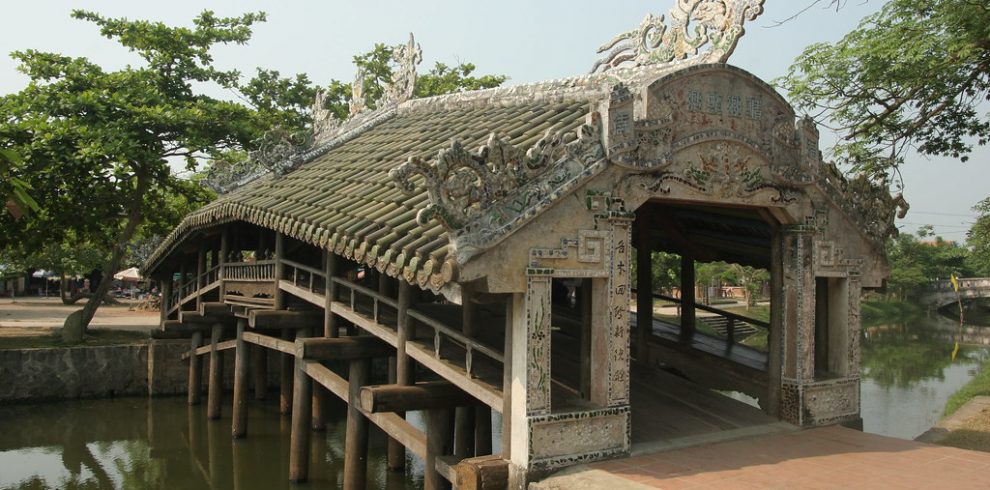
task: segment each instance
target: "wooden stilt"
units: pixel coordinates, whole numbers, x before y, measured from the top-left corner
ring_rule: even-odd
[[[475,407],[457,407],[455,410],[455,423],[453,455],[460,458],[468,458],[474,456],[475,430]]]
[[[475,407],[475,455],[479,456],[492,455],[492,411],[490,407],[486,406]]]
[[[345,452],[343,486],[344,490],[362,490],[366,489],[368,437],[368,421],[360,410],[360,391],[362,386],[367,383],[371,364],[370,358],[350,361],[348,385],[348,404],[345,439]]]
[[[216,348],[221,336],[223,328],[221,324],[215,324],[212,328],[209,371],[207,417],[211,420],[216,420],[220,418],[221,414],[221,406],[223,386],[222,383],[222,353]]]
[[[311,392],[312,382],[305,371],[302,340],[297,338],[296,343],[297,352],[295,358],[292,417],[290,441],[289,478],[290,482],[304,482],[308,480],[308,476],[310,453],[311,409],[312,399]]]
[[[280,355],[281,366],[280,391],[280,412],[283,416],[289,414],[291,410],[293,385],[294,361],[294,356],[284,353]],[[282,339],[290,341],[294,339],[295,331],[286,329],[282,331]]]
[[[268,386],[267,371],[268,360],[266,351],[262,346],[252,345],[250,347],[252,359],[250,364],[253,374],[254,392],[254,396],[257,401],[265,400]]]
[[[232,437],[237,438],[244,437],[247,433],[247,426],[248,422],[247,411],[249,356],[247,343],[243,340],[243,336],[246,325],[246,319],[240,318],[237,322],[237,333],[235,353],[235,371],[233,395],[233,408]]]
[[[191,345],[191,353],[189,359],[189,368],[187,388],[187,400],[189,405],[199,405],[201,398],[201,377],[202,371],[200,365],[200,356],[195,355],[195,351],[202,344],[202,333],[197,331],[192,334]]]
[[[436,468],[437,459],[452,452],[451,441],[452,437],[451,430],[451,409],[434,409],[427,412],[427,452],[424,464],[424,490],[445,490],[450,488],[450,484],[439,473]]]
[[[403,445],[391,437],[389,437],[387,443],[387,466],[389,471],[400,472],[405,470],[405,449]],[[395,383],[397,378],[396,368],[397,366],[396,357],[393,356],[388,358],[388,379],[389,383]]]

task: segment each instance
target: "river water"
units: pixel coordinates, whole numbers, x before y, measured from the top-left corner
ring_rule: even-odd
[[[0,407],[0,490],[81,489],[228,489],[246,490],[340,488],[342,477],[344,406],[336,402],[326,437],[313,437],[309,483],[297,485],[287,483],[289,419],[279,415],[276,403],[252,404],[249,409],[249,437],[235,441],[231,439],[229,409],[219,423],[206,421],[205,406],[188,407],[183,397],[153,399],[133,398],[68,402]],[[951,322],[937,318],[920,318],[902,324],[865,326],[862,340],[862,413],[865,431],[901,438],[915,438],[938,421],[948,397],[971,379],[979,365],[990,356],[987,346],[965,346],[954,362],[951,358],[955,330]],[[401,489],[422,487],[422,464],[416,457],[406,456],[412,470],[409,474],[386,472],[384,434],[373,428],[369,451],[369,488]],[[423,427],[421,418],[415,413],[408,414],[412,424]],[[979,336],[967,340],[980,343]]]

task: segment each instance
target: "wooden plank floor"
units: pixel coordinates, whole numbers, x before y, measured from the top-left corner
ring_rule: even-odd
[[[658,369],[634,368],[631,377],[632,443],[672,439],[777,422],[775,418],[766,415],[759,409],[728,397],[667,372]]]

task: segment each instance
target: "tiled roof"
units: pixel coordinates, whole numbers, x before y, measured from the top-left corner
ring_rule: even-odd
[[[377,268],[386,273],[424,286],[439,287],[444,281],[438,277],[449,246],[447,233],[436,220],[424,225],[417,224],[416,213],[428,202],[425,189],[411,196],[404,195],[388,175],[389,171],[405,162],[409,157],[434,158],[455,139],[468,148],[481,147],[493,132],[517,147],[526,148],[534,144],[549,130],[570,132],[582,124],[590,110],[588,102],[532,101],[526,104],[467,104],[402,111],[335,146],[313,160],[282,176],[269,175],[225,195],[187,216],[158,249],[145,267],[153,271],[174,247],[194,230],[230,221],[243,221],[262,226]]]

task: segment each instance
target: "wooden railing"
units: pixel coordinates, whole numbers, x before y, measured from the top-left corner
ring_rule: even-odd
[[[410,309],[408,313],[409,317],[434,330],[433,341],[434,358],[441,359],[441,351],[443,336],[465,350],[465,369],[468,376],[473,376],[472,369],[474,358],[474,353],[477,352],[499,363],[504,365],[504,355],[495,350],[434,319],[427,316],[422,312]]]
[[[371,318],[377,323],[381,324],[383,323],[380,319],[380,315],[381,311],[380,304],[384,304],[396,310],[398,306],[395,300],[380,294],[376,291],[353,283],[342,278],[335,277],[331,280],[341,288],[346,288],[349,292],[346,296],[348,299],[350,308],[356,311],[357,300],[359,295],[366,297],[372,300],[372,314]]]
[[[228,263],[223,265],[223,280],[246,281],[267,281],[275,279],[275,260],[266,260],[249,263]]]
[[[765,330],[769,332],[770,324],[764,321],[748,317],[723,310],[700,304],[694,304],[695,309],[712,313],[727,319],[726,328],[726,337],[727,345],[735,344],[735,332],[737,324],[744,324]],[[681,299],[653,292],[651,296],[655,299],[659,299],[675,303],[683,307],[683,303]],[[636,293],[635,288],[632,292]]]
[[[311,267],[293,261],[282,259],[283,275],[278,279],[290,281],[295,286],[316,294],[323,294],[326,290],[326,276],[324,272],[318,269]]]

